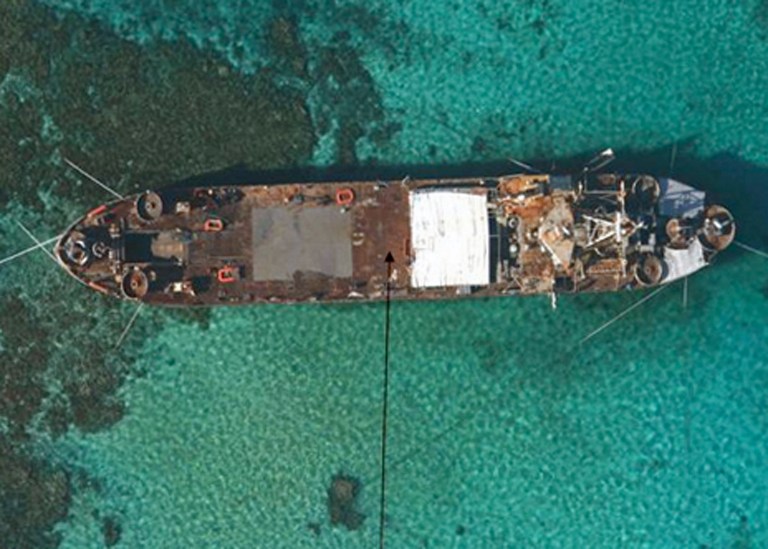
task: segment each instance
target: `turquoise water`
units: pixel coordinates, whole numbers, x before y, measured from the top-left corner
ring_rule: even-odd
[[[67,154],[125,192],[243,165],[251,171],[316,167],[364,173],[498,169],[508,157],[573,165],[574,159],[611,145],[619,151],[621,166],[673,174],[712,193],[735,213],[743,242],[768,250],[768,133],[768,7],[762,2],[618,2],[542,0],[507,2],[219,2],[204,9],[183,0],[171,3],[88,0],[17,1],[1,7],[3,20],[16,22],[0,60],[1,155],[7,170],[0,183],[0,257],[28,245],[17,219],[45,238],[105,196],[62,168]],[[690,278],[688,306],[683,308],[681,284],[672,286],[584,345],[582,337],[636,301],[641,295],[564,296],[554,312],[545,298],[393,304],[386,532],[389,547],[762,547],[768,545],[768,261],[733,247],[715,266]],[[193,318],[177,312],[144,310],[122,347],[112,349],[134,309],[93,296],[37,254],[0,267],[0,292],[5,320],[0,326],[2,373],[41,393],[14,407],[3,403],[0,442],[68,475],[71,500],[65,517],[36,526],[54,532],[61,548],[105,547],[105,516],[119,524],[117,547],[375,547],[378,542],[380,427],[384,306],[270,306],[216,311]],[[368,517],[356,532],[329,523],[325,491],[338,471],[361,480],[358,508]]]

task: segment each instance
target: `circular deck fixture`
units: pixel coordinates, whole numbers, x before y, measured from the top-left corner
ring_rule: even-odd
[[[138,216],[145,221],[151,221],[159,218],[162,213],[163,207],[163,202],[161,197],[156,192],[148,191],[138,197],[136,201],[136,205]]]
[[[203,229],[206,232],[219,232],[223,230],[224,224],[222,220],[218,218],[209,218],[204,222]]]
[[[683,219],[677,218],[672,218],[666,223],[665,230],[666,234],[669,239],[669,245],[674,248],[686,248],[694,235],[694,232],[689,222]]]
[[[354,191],[350,188],[346,187],[337,189],[335,197],[337,205],[344,206],[349,206],[353,203],[355,199],[355,195]]]
[[[146,274],[141,269],[135,268],[124,273],[121,283],[121,288],[124,295],[129,298],[134,299],[139,299],[143,297],[148,293],[149,287],[149,280]]]
[[[652,286],[660,283],[666,273],[666,266],[661,258],[651,253],[645,253],[640,256],[635,266],[634,274],[635,278],[639,285],[644,286]]]
[[[631,192],[634,196],[641,207],[647,208],[655,204],[658,200],[661,193],[661,189],[658,180],[653,177],[646,175],[644,175],[639,177],[632,183]]]
[[[108,255],[109,251],[109,247],[106,243],[101,240],[96,240],[91,246],[91,251],[94,257],[98,259],[101,259]]]
[[[64,257],[68,264],[82,267],[87,264],[91,257],[83,235],[83,239],[72,236],[66,242],[63,247]]]
[[[724,207],[717,205],[712,205],[706,209],[700,237],[701,244],[707,249],[715,251],[720,251],[728,247],[734,239],[736,227],[732,214]]]

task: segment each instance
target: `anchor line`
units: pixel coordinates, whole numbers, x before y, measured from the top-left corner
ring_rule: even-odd
[[[4,264],[16,259],[41,248],[46,245],[56,241],[64,235],[58,235],[37,243],[33,246],[15,253],[7,257],[0,260],[0,265]]]
[[[628,314],[633,310],[652,298],[669,286],[665,285],[658,288],[638,301],[634,303],[616,316],[593,331],[578,342],[581,344],[592,338]]]
[[[732,242],[739,247],[745,250],[764,258],[768,259],[768,253],[762,251],[757,249],[738,241]]]
[[[17,225],[23,230],[30,239],[34,241],[36,245],[35,248],[39,248],[43,250],[54,263],[58,263],[51,252],[44,247],[45,243],[37,239],[31,231],[20,222],[16,221]]]
[[[391,299],[391,286],[392,264],[394,260],[391,253],[388,253],[386,258],[387,268],[386,301],[385,324],[384,374],[382,392],[382,414],[381,437],[381,453],[380,462],[381,466],[380,483],[380,506],[379,529],[379,545],[380,549],[384,549],[385,543],[386,499],[386,465],[388,414],[389,368],[390,329]]]
[[[105,190],[110,193],[114,196],[119,199],[124,199],[124,196],[120,194],[87,172],[83,169],[67,158],[64,158],[64,161],[71,167],[90,180],[98,185]]]
[[[145,302],[140,302],[125,328],[121,334],[114,348],[117,349],[120,347],[123,341],[131,328],[135,322]]]

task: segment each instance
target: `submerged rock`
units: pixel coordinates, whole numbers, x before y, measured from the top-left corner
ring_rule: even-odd
[[[117,544],[120,540],[122,532],[122,528],[119,522],[113,517],[105,517],[102,522],[102,531],[106,547],[112,547]]]
[[[360,481],[356,478],[339,473],[333,477],[331,484],[328,490],[328,507],[331,525],[343,524],[349,530],[356,530],[361,526],[366,516],[357,510],[357,500],[361,487]]]

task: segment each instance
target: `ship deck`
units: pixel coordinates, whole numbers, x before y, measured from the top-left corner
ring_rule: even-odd
[[[594,188],[574,187],[569,180],[536,175],[514,175],[501,178],[310,183],[184,188],[145,193],[98,207],[74,224],[57,246],[56,256],[75,277],[97,290],[120,297],[173,306],[275,302],[381,300],[390,289],[392,297],[417,299],[613,290],[659,284],[691,273],[707,264],[715,251],[726,247],[734,235],[732,216],[722,208],[703,209],[704,196],[679,183],[659,199],[659,183],[648,176],[599,176]],[[388,252],[396,258],[389,278]]]
[[[143,227],[141,231],[180,231],[189,235],[183,278],[211,280],[211,287],[195,297],[194,302],[226,303],[262,301],[266,295],[272,301],[298,301],[328,299],[352,299],[358,296],[374,297],[385,291],[387,267],[384,259],[390,250],[401,263],[405,260],[409,238],[408,187],[398,184],[352,183],[344,186],[354,191],[354,201],[348,206],[339,206],[334,199],[339,184],[291,185],[244,187],[244,197],[236,203],[193,211],[187,216],[164,216],[152,225]],[[146,298],[165,304],[188,304],[192,297],[181,293],[153,293]],[[408,281],[407,270],[395,267],[391,283],[394,288],[405,287]],[[234,281],[221,282],[214,274],[223,267],[233,267],[237,275]],[[221,231],[211,232],[200,230],[206,219],[221,219],[224,226]]]

